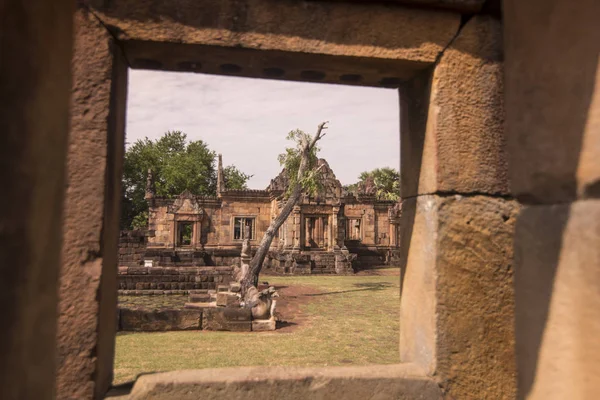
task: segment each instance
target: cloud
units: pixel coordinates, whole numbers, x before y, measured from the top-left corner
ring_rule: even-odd
[[[288,131],[298,128],[312,133],[320,122],[330,120],[328,134],[320,143],[321,151],[320,156],[326,158],[339,179],[345,184],[354,182],[362,171],[384,166],[399,167],[399,125],[398,94],[396,90],[280,81],[195,74],[136,70],[130,70],[126,133],[129,144],[145,137],[156,139],[168,130],[182,130],[193,140],[202,139],[215,151],[222,153],[225,165],[233,164],[245,172],[254,175],[248,184],[254,188],[264,188],[280,170],[277,156],[289,143],[284,139]]]

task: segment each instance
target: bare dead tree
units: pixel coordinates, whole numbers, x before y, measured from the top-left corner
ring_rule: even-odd
[[[311,174],[316,175],[319,171],[320,167],[314,167],[311,171],[310,166],[310,157],[317,142],[325,136],[326,127],[327,122],[322,122],[318,127],[315,137],[305,134],[300,135],[298,144],[300,156],[300,161],[294,186],[291,191],[288,191],[289,196],[285,204],[277,217],[273,220],[263,236],[254,256],[251,260],[247,271],[245,275],[241,280],[241,288],[244,295],[251,286],[257,287],[258,282],[258,278],[275,234],[288,217],[299,200],[304,188],[303,184],[306,180],[305,178]]]

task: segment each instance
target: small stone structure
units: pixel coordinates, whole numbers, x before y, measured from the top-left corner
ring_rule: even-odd
[[[180,294],[189,293],[189,302],[179,309],[172,308],[166,309],[149,309],[129,307],[120,307],[117,313],[117,321],[118,330],[127,331],[146,331],[202,330],[248,332],[253,331],[267,331],[276,329],[275,304],[273,297],[278,297],[277,292],[271,287],[260,292],[256,289],[256,296],[255,303],[247,306],[240,303],[239,291],[240,287],[238,283],[233,282],[228,285],[218,285],[217,290],[205,290],[173,291],[169,294]],[[147,294],[167,294],[158,291]]]
[[[122,308],[118,309],[118,329],[136,331],[197,330],[238,331],[270,331],[276,329],[275,311],[276,303],[275,297],[280,297],[273,286],[261,291],[254,287],[250,287],[243,300],[241,300],[241,286],[240,281],[248,267],[250,248],[249,242],[246,238],[242,247],[240,267],[235,267],[233,274],[236,279],[227,285],[218,285],[216,290],[191,290],[187,292],[176,290],[164,291],[156,290],[148,294],[179,294],[190,293],[189,300],[184,309],[152,310]],[[123,291],[123,294],[143,294],[149,292],[139,291]]]

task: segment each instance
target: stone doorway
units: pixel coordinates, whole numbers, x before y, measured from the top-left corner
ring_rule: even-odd
[[[304,223],[305,229],[304,244],[303,246],[305,250],[320,250],[328,248],[329,236],[329,230],[328,215],[311,215],[304,217]]]

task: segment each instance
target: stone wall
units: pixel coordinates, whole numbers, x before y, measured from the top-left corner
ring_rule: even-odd
[[[534,400],[579,399],[596,399],[600,393],[600,242],[600,66],[600,31],[598,23],[600,4],[597,0],[532,0],[528,1],[506,0],[504,4],[505,20],[507,132],[510,161],[511,190],[524,206],[516,224],[515,253],[516,348],[519,389],[518,398]]]
[[[123,331],[149,332],[160,331],[202,330],[202,310],[198,309],[171,309],[153,310],[130,308],[119,308],[117,312],[118,326],[118,330]]]
[[[216,289],[216,285],[229,283],[232,279],[233,266],[225,266],[223,267],[119,267],[118,284],[119,291],[128,291],[122,294],[144,294],[151,291],[154,295],[164,291],[187,291],[197,289]]]
[[[69,123],[69,103],[71,79],[70,61],[73,41],[72,16],[75,3],[71,0],[59,0],[51,2],[44,0],[3,0],[0,6],[0,60],[0,180],[3,184],[0,199],[0,308],[3,314],[0,329],[0,396],[4,400],[32,399],[45,400],[55,399],[57,305],[59,296],[58,281],[61,259],[62,217],[64,210],[63,200],[66,192],[65,171]],[[88,318],[96,319],[95,313],[91,313]]]
[[[144,258],[146,251],[147,242],[146,231],[138,230],[133,230],[129,231],[121,231],[119,238],[119,267],[129,267],[144,266]]]

